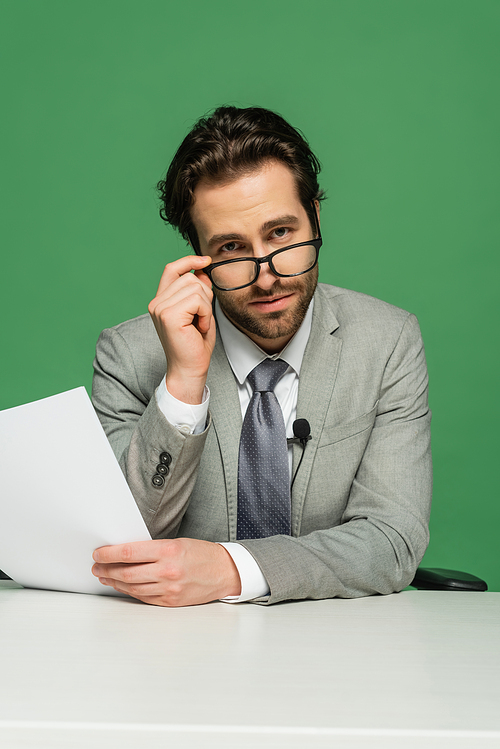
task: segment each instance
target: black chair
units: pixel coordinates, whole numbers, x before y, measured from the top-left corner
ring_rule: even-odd
[[[410,585],[420,590],[474,591],[475,592],[482,592],[488,589],[486,582],[479,578],[471,574],[458,571],[439,568],[427,568],[419,567],[413,580]]]

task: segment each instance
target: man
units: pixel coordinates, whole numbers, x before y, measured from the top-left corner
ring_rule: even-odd
[[[304,138],[281,117],[264,109],[224,107],[197,124],[181,145],[160,187],[163,218],[180,230],[196,253],[167,264],[147,314],[103,332],[97,346],[93,398],[98,414],[154,540],[96,549],[93,572],[104,583],[149,603],[170,606],[197,604],[217,599],[270,603],[292,599],[359,596],[399,591],[410,582],[427,546],[431,477],[427,372],[418,325],[413,315],[365,295],[317,283],[320,245],[318,163]],[[294,420],[308,420],[301,439],[292,443]]]

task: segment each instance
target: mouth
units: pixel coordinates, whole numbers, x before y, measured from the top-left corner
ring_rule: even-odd
[[[275,295],[271,297],[265,297],[251,301],[249,305],[252,309],[263,313],[283,310],[288,306],[295,294],[294,292],[285,294]]]

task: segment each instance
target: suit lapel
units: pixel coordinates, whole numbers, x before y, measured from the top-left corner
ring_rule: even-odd
[[[210,411],[223,465],[226,489],[227,506],[229,522],[229,537],[231,541],[236,540],[237,514],[237,488],[239,445],[242,422],[240,404],[236,380],[228,361],[218,332],[216,341],[207,378],[207,384],[210,390]],[[219,456],[213,455],[213,459],[218,460]]]
[[[311,332],[305,351],[300,373],[297,406],[297,418],[307,418],[311,428],[311,439],[307,444],[301,466],[293,487],[292,496],[292,535],[296,536],[300,535],[300,526],[304,501],[320,437],[335,384],[342,345],[342,341],[331,334],[340,326],[320,288],[318,288],[315,299]],[[293,464],[293,476],[302,454],[302,445],[294,445]]]

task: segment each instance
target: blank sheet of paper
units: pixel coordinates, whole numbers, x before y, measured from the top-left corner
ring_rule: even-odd
[[[93,550],[99,546],[151,539],[150,535],[84,388],[80,387],[45,399],[0,412],[0,569],[23,586],[56,590],[114,595],[116,591],[101,584],[91,573]]]

